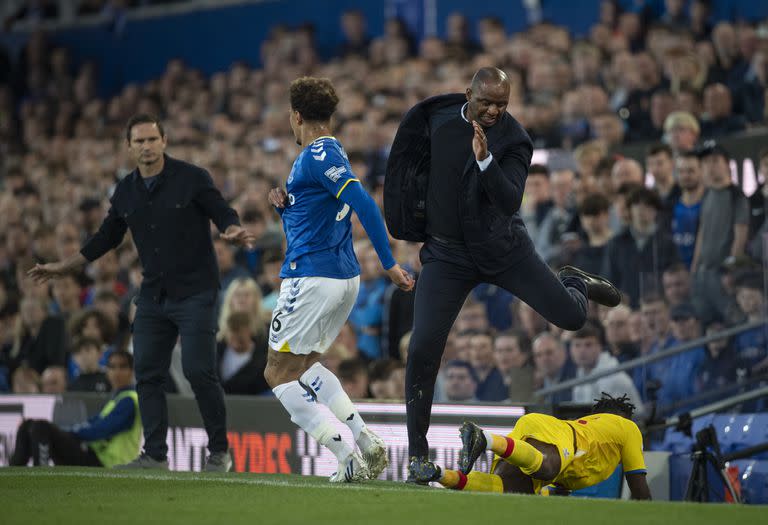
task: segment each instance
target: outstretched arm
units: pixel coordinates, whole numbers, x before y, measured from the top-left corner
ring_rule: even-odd
[[[413,288],[414,283],[412,278],[397,264],[392,254],[387,233],[382,216],[375,202],[362,187],[359,182],[355,181],[350,184],[347,184],[339,195],[339,200],[350,206],[356,212],[378,255],[380,260],[390,279],[402,290],[409,291]]]

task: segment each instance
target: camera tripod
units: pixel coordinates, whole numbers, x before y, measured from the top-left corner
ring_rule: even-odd
[[[734,503],[741,503],[740,494],[736,491],[727,474],[724,460],[722,456],[714,427],[710,425],[696,433],[696,442],[693,448],[692,457],[693,463],[685,494],[685,501],[704,502],[710,501],[708,465],[713,467],[718,478],[722,483]]]

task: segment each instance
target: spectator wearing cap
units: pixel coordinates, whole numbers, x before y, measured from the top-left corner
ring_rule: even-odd
[[[746,120],[743,116],[733,114],[732,109],[732,98],[730,89],[723,84],[718,83],[708,86],[704,90],[704,115],[701,130],[702,139],[714,139],[733,134],[746,129]]]
[[[472,366],[469,362],[461,360],[452,360],[445,364],[445,379],[444,388],[447,401],[465,403],[478,401],[476,395],[478,383],[478,379]]]
[[[736,384],[740,374],[740,364],[731,338],[723,337],[706,343],[706,351],[702,360],[697,369],[694,387],[695,394],[715,391]],[[705,331],[707,337],[723,331],[726,327],[722,320],[715,319],[706,326]]]
[[[591,273],[600,273],[606,264],[607,246],[614,233],[610,226],[610,219],[611,201],[601,193],[595,193],[585,196],[578,208],[579,221],[587,237],[587,242],[582,244],[573,254],[573,265]]]
[[[748,201],[742,192],[732,181],[727,150],[714,141],[706,141],[698,152],[702,162],[702,172],[707,191],[702,201],[701,216],[691,269],[694,279],[695,301],[700,302],[705,322],[717,315],[726,316],[726,299],[720,279],[719,268],[727,257],[744,255],[747,238],[749,217]]]
[[[663,412],[676,412],[684,408],[691,409],[689,405],[681,402],[694,395],[694,388],[696,373],[705,356],[705,350],[703,345],[686,351],[664,360],[660,361],[661,367],[659,366],[661,386],[658,393],[659,410]],[[674,341],[671,346],[675,346],[693,341],[701,337],[701,327],[698,315],[694,307],[689,303],[682,303],[670,308],[670,326]]]
[[[686,268],[690,269],[693,259],[705,188],[703,182],[701,170],[701,164],[697,154],[693,152],[687,152],[679,155],[675,161],[681,193],[680,197],[672,209],[672,216],[671,229],[673,236],[673,241],[677,247],[679,256]]]
[[[675,155],[684,152],[693,150],[699,138],[701,130],[699,123],[695,117],[689,113],[681,111],[674,111],[667,116],[664,122],[664,141],[669,144]]]
[[[637,306],[641,295],[649,291],[659,291],[663,270],[678,261],[677,249],[670,234],[659,226],[658,212],[661,208],[661,200],[655,192],[641,186],[630,194],[627,201],[630,215],[630,226],[612,238],[607,247],[608,257],[604,274],[620,289],[627,294],[633,307]]]
[[[750,375],[764,374],[768,368],[768,339],[767,334],[768,328],[765,324],[741,333],[735,336],[736,352],[739,360],[748,368]],[[766,321],[766,305],[765,301],[763,276],[757,272],[748,272],[736,277],[734,284],[738,306],[746,316],[748,322]]]

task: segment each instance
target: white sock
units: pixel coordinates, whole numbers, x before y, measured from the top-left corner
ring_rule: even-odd
[[[335,416],[349,427],[356,442],[358,442],[362,431],[365,427],[365,423],[347,395],[337,377],[321,364],[318,362],[313,365],[301,376],[300,381],[315,392],[317,401],[328,407]]]
[[[493,442],[493,433],[490,432],[486,430],[482,430],[485,437],[487,445],[486,448],[487,450],[491,450],[491,449]]]
[[[317,403],[297,381],[293,381],[276,386],[273,390],[276,396],[291,416],[291,420],[322,445],[327,447],[336,457],[340,463],[349,455],[353,450],[346,444],[341,436],[324,417],[318,409]]]

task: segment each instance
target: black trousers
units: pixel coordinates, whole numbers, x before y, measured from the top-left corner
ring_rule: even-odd
[[[26,466],[31,457],[35,466],[47,466],[50,459],[55,465],[103,467],[103,465],[90,447],[83,441],[72,433],[64,431],[49,421],[41,420],[25,420],[18,429],[14,452],[10,460],[10,466]]]
[[[183,373],[190,383],[198,405],[208,437],[208,448],[211,453],[222,452],[228,449],[224,395],[216,370],[216,307],[217,291],[207,291],[181,299],[139,295],[135,320],[133,324],[133,343],[139,404],[145,439],[144,452],[155,459],[163,462],[167,457],[168,410],[163,386],[169,370],[173,349],[179,335],[181,339]]]
[[[486,275],[478,271],[467,250],[462,246],[447,246],[429,238],[423,247],[420,256],[423,267],[418,280],[416,290],[413,331],[410,341],[406,370],[406,392],[407,424],[410,456],[427,457],[429,450],[426,435],[428,430],[435,384],[448,334],[467,296],[476,285],[486,282],[507,290],[526,303],[550,322],[566,330],[578,330],[586,322],[588,305],[585,282],[577,278],[568,278],[561,282],[532,248],[529,255],[510,268],[496,275]]]

